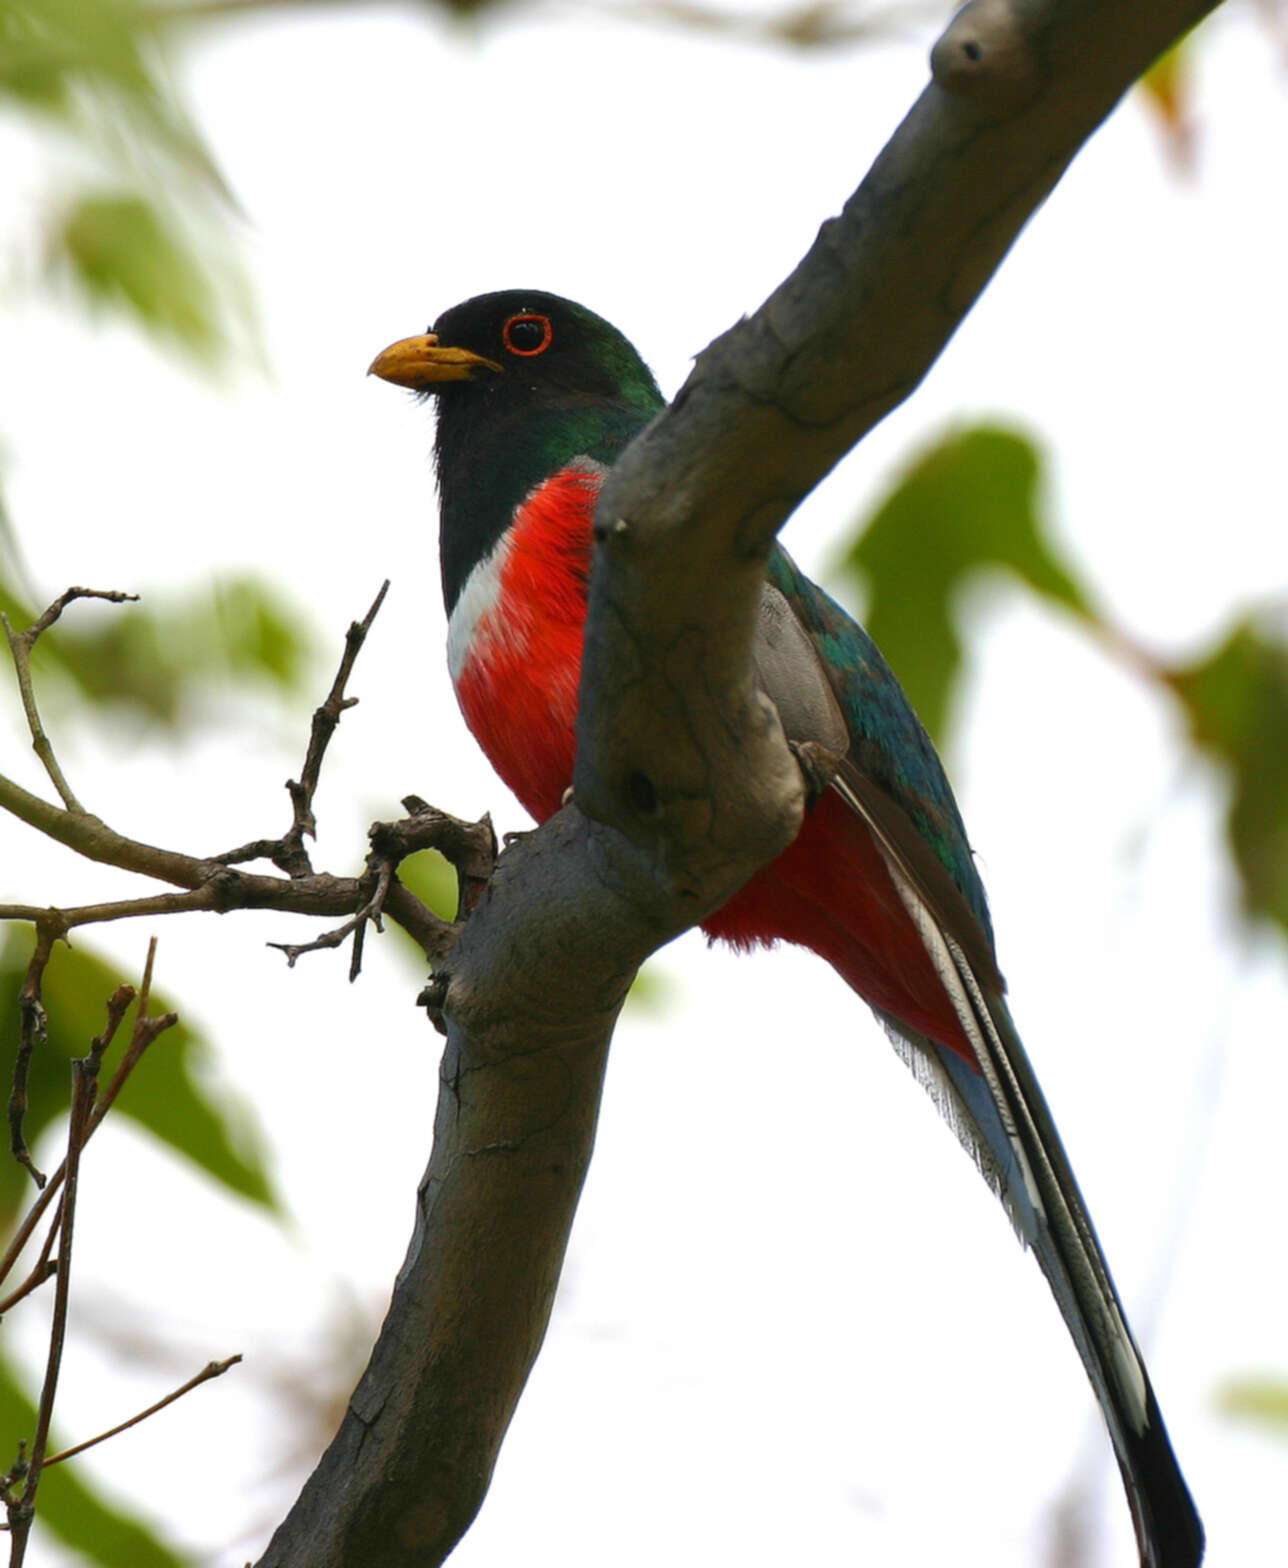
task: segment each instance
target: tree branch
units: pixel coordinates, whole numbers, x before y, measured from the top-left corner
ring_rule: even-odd
[[[377,824],[372,831],[386,847],[373,850],[363,879],[342,878],[314,872],[303,846],[304,836],[316,833],[312,805],[327,747],[343,712],[357,701],[344,694],[357,655],[389,588],[385,582],[363,620],[350,625],[341,662],[327,699],[314,713],[309,744],[300,780],[287,782],[293,805],[292,827],[281,838],[259,840],[213,857],[198,857],[139,842],[116,832],[80,805],[63,778],[38,716],[29,670],[30,648],[73,599],[95,597],[122,603],[133,595],[69,588],[23,635],[7,630],[33,741],[65,803],[60,808],[0,775],[0,806],[41,832],[88,858],[176,885],[187,891],[59,909],[23,904],[0,905],[0,919],[30,920],[37,928],[37,947],[23,992],[24,1026],[9,1109],[12,1150],[40,1182],[21,1135],[27,1064],[44,1024],[38,986],[53,943],[76,926],[147,915],[257,908],[319,916],[352,916],[340,932],[300,946],[282,945],[290,957],[319,946],[333,946],[348,933],[355,932],[355,963],[361,954],[361,935],[367,922],[386,910],[421,944],[431,962],[445,954],[457,928],[435,917],[410,891],[393,880],[401,856],[393,853],[400,824]],[[235,864],[258,858],[268,859],[288,873],[286,878],[241,871]],[[469,825],[441,826],[456,820],[440,816],[438,833],[448,845],[464,846]]]
[[[502,854],[489,896],[479,904],[439,976],[438,995],[448,1027],[433,1150],[421,1190],[416,1229],[378,1345],[336,1437],[261,1560],[260,1568],[421,1568],[442,1562],[480,1505],[501,1440],[541,1341],[591,1144],[609,1038],[627,986],[641,958],[720,902],[795,831],[806,784],[751,681],[749,645],[765,560],[776,530],[803,494],[920,380],[1074,153],[1153,58],[1212,7],[1207,0],[975,0],[952,23],[932,54],[933,79],[839,218],[826,223],[808,257],[757,313],[708,348],[676,400],[616,465],[600,503],[581,696],[574,804]]]

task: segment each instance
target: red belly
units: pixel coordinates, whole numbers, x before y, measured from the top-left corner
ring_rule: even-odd
[[[538,822],[557,812],[573,777],[576,718],[593,511],[599,476],[572,468],[554,476],[524,502],[506,539],[495,604],[480,616],[455,688],[465,719],[499,774]],[[974,1062],[954,1012],[865,823],[829,791],[807,816],[795,842],[704,923],[706,933],[744,949],[783,940],[807,947],[827,960],[865,1001]]]
[[[807,816],[795,841],[702,925],[706,933],[743,949],[784,940],[809,948],[829,962],[865,1001],[973,1061],[952,1008],[866,825],[835,795],[827,792]],[[468,724],[502,778],[539,822],[557,811],[572,780],[575,750],[576,683],[565,679],[556,688],[546,671],[518,661],[509,673],[505,712],[526,715],[519,731],[500,721],[502,706],[486,697],[490,684],[468,665],[458,684],[458,695]]]

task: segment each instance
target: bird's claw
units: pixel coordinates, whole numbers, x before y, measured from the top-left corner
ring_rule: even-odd
[[[797,742],[789,740],[788,745],[796,759],[806,785],[806,810],[812,810],[829,786],[839,770],[840,760],[838,756],[819,743],[811,741]]]

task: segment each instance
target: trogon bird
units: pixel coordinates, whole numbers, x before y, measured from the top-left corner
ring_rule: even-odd
[[[887,664],[861,627],[775,547],[768,564],[753,651],[756,679],[777,708],[788,741],[817,743],[838,762],[792,843],[704,923],[706,933],[743,949],[785,939],[824,957],[870,1006],[977,1164],[1046,1276],[1103,1412],[1127,1494],[1143,1568],[1192,1568],[1203,1556],[1203,1531],[1073,1173],[1004,999],[985,894],[955,801],[935,751]],[[437,400],[435,455],[441,507],[441,561],[451,678],[466,722],[501,776],[538,822],[558,811],[573,778],[577,704],[596,502],[606,473],[627,444],[665,406],[656,382],[634,347],[610,323],[573,302],[541,291],[507,291],[478,296],[443,313],[429,334],[392,344],[371,365],[374,375]]]

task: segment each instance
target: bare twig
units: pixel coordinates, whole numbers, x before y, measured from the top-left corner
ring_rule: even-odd
[[[45,1186],[45,1177],[34,1164],[25,1140],[23,1123],[28,1103],[27,1090],[31,1058],[36,1044],[46,1038],[47,1019],[42,999],[43,974],[52,953],[54,943],[61,934],[57,922],[45,916],[38,919],[36,944],[20,992],[20,1044],[15,1061],[13,1081],[8,1107],[11,1153],[28,1171],[39,1189]]]
[[[354,915],[369,903],[380,879],[377,867],[361,879],[312,872],[302,838],[314,830],[312,803],[327,745],[344,709],[353,703],[343,693],[356,658],[387,591],[386,582],[363,620],[350,626],[341,663],[327,699],[314,714],[310,741],[300,779],[287,784],[295,806],[291,830],[280,839],[261,839],[214,857],[200,858],[129,839],[76,805],[59,808],[0,774],[0,806],[54,840],[89,858],[170,883],[186,891],[61,909],[22,904],[0,905],[0,919],[23,919],[62,935],[76,926],[145,915],[252,908],[274,909],[316,917],[339,916],[353,922],[343,934],[363,930],[373,911]],[[454,932],[394,879],[381,908],[407,930],[433,961],[449,949]],[[272,861],[288,874],[286,878],[238,870],[238,863],[260,858]],[[69,590],[32,630],[43,629],[79,590]]]
[[[136,1018],[136,1033],[139,1022],[146,1020],[150,1004],[157,946],[157,938],[151,937],[149,943],[139,990]],[[102,1112],[106,1111],[106,1105],[103,1105]]]
[[[317,837],[312,805],[326,749],[344,711],[355,705],[358,699],[345,697],[345,687],[364,641],[390,587],[386,579],[362,622],[350,623],[340,665],[326,700],[314,711],[309,744],[300,779],[286,782],[293,804],[293,822],[287,833],[279,840],[257,840],[214,857],[226,866],[266,858],[293,878],[313,876],[313,867],[303,844],[304,836]],[[353,916],[360,926],[367,917],[361,914]],[[325,942],[320,945],[336,946],[337,942]]]
[[[57,1262],[52,1257],[53,1248],[57,1240],[61,1224],[65,1195],[60,1195],[53,1216],[50,1227],[37,1259],[34,1272],[43,1272],[50,1262]],[[63,1172],[64,1166],[60,1165],[59,1170]]]
[[[46,1258],[42,1258],[23,1283],[8,1296],[0,1300],[0,1321],[4,1318],[13,1307],[52,1277],[57,1272],[57,1261]]]
[[[59,1166],[34,1203],[13,1237],[0,1263],[0,1282],[7,1277],[53,1199],[60,1192],[65,1172],[65,1163]],[[55,1216],[54,1230],[58,1224]]]
[[[72,1061],[73,1091],[59,1232],[59,1254],[48,1356],[26,1481],[21,1497],[10,1505],[11,1568],[21,1568],[34,1515],[36,1496],[42,1473],[65,1339],[70,1285],[73,1234],[81,1152],[87,1139],[101,1053],[92,1053]]]
[[[286,954],[290,967],[305,953],[338,947],[352,933],[355,944],[349,973],[351,982],[359,975],[367,924],[383,930],[381,916],[386,910],[416,935],[432,965],[442,961],[490,880],[498,851],[489,815],[471,824],[428,806],[419,796],[409,795],[402,802],[411,815],[394,823],[375,823],[369,831],[370,849],[362,885],[374,888],[365,905],[341,926],[306,944],[269,943]],[[437,849],[457,870],[458,908],[455,922],[443,921],[394,878],[398,866],[403,860],[425,848]]]
[[[73,1088],[66,1157],[20,1227],[0,1268],[0,1278],[6,1277],[57,1190],[62,1188],[54,1218],[38,1259],[27,1280],[3,1304],[6,1310],[53,1275],[55,1286],[48,1356],[30,1455],[20,1446],[18,1460],[1,1487],[11,1534],[10,1568],[18,1568],[24,1562],[47,1445],[66,1332],[74,1226],[81,1157],[86,1144],[148,1044],[175,1021],[173,1013],[154,1018],[147,1017],[156,945],[152,939],[137,1000],[139,1005],[130,1045],[107,1092],[96,1105],[100,1066],[136,994],[133,986],[120,985],[106,1002],[107,1018],[103,1031],[91,1041],[87,1056],[72,1061]],[[56,1241],[58,1258],[50,1257]],[[207,1369],[203,1377],[218,1375]]]
[[[357,978],[361,965],[362,939],[367,923],[373,923],[378,931],[383,930],[381,915],[393,875],[394,866],[387,864],[381,867],[376,877],[376,886],[371,896],[357,912],[341,926],[305,944],[267,943],[271,947],[282,952],[287,956],[288,966],[293,968],[299,956],[310,952],[335,948],[341,945],[350,934],[354,934],[354,948],[349,977],[351,981]]]
[[[62,594],[24,633],[15,633],[6,616],[0,611],[0,620],[7,636],[14,663],[23,704],[35,750],[66,807],[74,811],[83,810],[63,775],[39,716],[30,673],[30,653],[40,635],[56,622],[68,604],[78,599],[93,598],[119,603],[138,599],[137,595],[114,590],[104,591],[73,587]]]
[[[129,1044],[112,1078],[92,1109],[85,1139],[92,1137],[144,1053],[158,1036],[177,1022],[177,1015],[171,1012],[151,1018],[147,1017],[156,944],[155,937],[150,943],[139,994],[136,1019]],[[62,1187],[66,1172],[65,1160],[53,1174],[18,1228],[0,1263],[0,1282],[7,1278],[49,1206]],[[120,1020],[113,1022],[114,1008],[119,1004],[122,1016],[134,996],[130,987],[119,987],[108,1004],[109,1021],[100,1040],[110,1041]],[[48,1259],[61,1216],[57,1213],[36,1268]],[[125,992],[131,993],[122,1005],[120,1000]]]
[[[52,916],[67,930],[81,926],[125,919],[197,911],[223,912],[228,906],[219,878],[213,878],[200,888],[181,894],[163,894],[82,906],[71,906],[52,910],[38,906],[21,904],[0,904],[0,920],[40,922]]]
[[[122,1423],[92,1438],[61,1451],[45,1460],[44,1469],[74,1456],[142,1422],[202,1384],[220,1376],[244,1359],[239,1353],[221,1361],[211,1361],[199,1373],[159,1401]]]
[[[27,1442],[25,1438],[18,1439],[16,1459],[9,1470],[0,1481],[0,1498],[3,1502],[7,1513],[11,1513],[18,1501],[18,1495],[14,1489],[24,1481],[28,1473]]]

